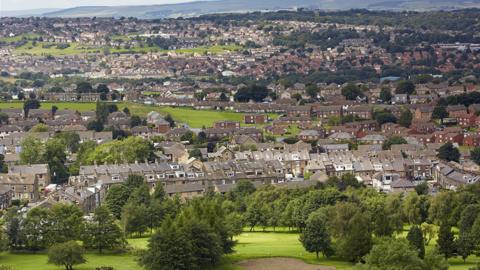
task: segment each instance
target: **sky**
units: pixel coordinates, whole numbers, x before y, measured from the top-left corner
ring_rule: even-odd
[[[43,9],[48,8],[67,8],[79,6],[96,6],[105,5],[109,6],[122,5],[138,5],[161,4],[165,4],[185,2],[192,2],[192,0],[0,0],[0,10],[8,11],[17,10]]]

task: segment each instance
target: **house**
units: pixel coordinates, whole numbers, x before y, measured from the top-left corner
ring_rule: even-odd
[[[306,105],[302,106],[291,106],[287,108],[287,116],[290,117],[310,117],[311,115],[311,107]]]
[[[373,112],[371,107],[369,106],[351,106],[344,110],[343,115],[350,115],[363,119],[371,119],[372,117]]]
[[[412,132],[419,134],[430,134],[434,132],[435,132],[436,128],[435,124],[433,122],[419,121],[413,121],[411,124],[410,129],[411,127]]]
[[[472,184],[480,181],[480,176],[465,172],[455,167],[451,164],[439,163],[434,167],[433,172],[433,176],[435,181],[445,189],[455,190],[459,187],[465,185]]]
[[[378,134],[369,134],[357,140],[360,142],[366,144],[382,144],[386,141],[386,137],[382,135]]]
[[[404,179],[401,178],[394,181],[390,184],[391,190],[392,192],[405,193],[411,192],[415,190],[415,188],[416,184],[414,182]]]
[[[433,136],[436,143],[441,143],[443,144],[448,142],[462,144],[463,140],[463,135],[462,131],[454,131],[444,130],[442,131],[437,131],[433,133]]]
[[[406,94],[395,94],[394,96],[393,94],[392,100],[392,104],[404,104],[408,103],[408,95]]]
[[[161,116],[158,112],[153,111],[147,114],[147,124],[153,125],[158,133],[164,134],[170,131],[170,123],[163,118]]]
[[[449,117],[456,118],[459,116],[461,116],[467,114],[467,108],[463,105],[449,105],[448,107],[447,105],[446,111],[448,112],[449,116]]]
[[[39,187],[38,180],[34,174],[20,175],[22,174],[13,174],[7,173],[9,174],[0,174],[0,187],[3,187],[4,190],[9,189],[13,192],[12,200],[26,200],[30,202],[36,202],[39,198]]]
[[[342,106],[327,106],[318,104],[312,106],[312,115],[320,119],[328,119],[332,117],[341,117],[342,115]]]
[[[463,145],[466,146],[472,147],[476,147],[480,146],[480,134],[476,133],[466,133],[465,135],[464,133]]]
[[[411,180],[422,180],[431,179],[432,175],[432,163],[428,160],[424,158],[415,158],[413,159],[406,159],[405,162],[406,177]]]
[[[427,122],[431,120],[431,118],[433,111],[434,108],[432,106],[426,105],[422,105],[418,107],[417,107],[414,113],[414,118],[415,120]]]
[[[224,146],[221,146],[216,152],[212,153],[208,153],[208,160],[210,161],[221,162],[225,162],[234,159],[234,152]]]
[[[52,117],[52,112],[51,110],[43,109],[30,109],[28,112],[28,119],[40,119],[44,120],[51,119]]]
[[[244,123],[247,124],[263,124],[267,122],[268,118],[268,116],[264,114],[247,114],[245,115],[244,116]]]
[[[298,137],[300,140],[305,141],[315,141],[321,138],[322,137],[320,132],[317,130],[303,130],[299,133]]]
[[[50,184],[51,182],[51,177],[49,168],[48,164],[33,164],[29,165],[17,165],[9,166],[8,170],[8,174],[12,174],[13,175],[17,174],[21,176],[32,175],[33,175],[36,180],[37,180],[39,188],[43,188]]]
[[[0,210],[4,210],[10,207],[11,206],[11,202],[14,194],[14,192],[9,186],[5,185],[0,185]]]
[[[212,126],[216,129],[239,129],[240,127],[240,122],[238,121],[230,121],[226,120],[224,121],[220,121],[214,122],[214,126]]]
[[[459,125],[462,127],[471,127],[476,125],[477,116],[475,114],[471,113],[457,113],[455,117],[457,120],[458,125]]]

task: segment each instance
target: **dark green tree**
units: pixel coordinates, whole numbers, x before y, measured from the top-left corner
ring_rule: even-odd
[[[315,252],[318,260],[319,253],[323,253],[327,257],[333,255],[333,250],[331,238],[327,230],[327,226],[326,224],[327,216],[315,212],[311,214],[306,223],[306,227],[305,228],[300,235],[300,241],[307,252]]]
[[[194,256],[192,244],[184,233],[169,219],[168,219],[163,222],[161,227],[156,231],[149,241],[147,250],[140,255],[139,264],[147,270],[188,270],[195,269],[194,260]]]
[[[438,234],[437,245],[440,253],[443,254],[446,259],[450,258],[450,257],[454,256],[456,250],[455,243],[454,235],[451,229],[451,226],[447,224],[443,223],[440,226],[439,232]]]
[[[458,149],[456,147],[455,148],[451,142],[447,142],[438,149],[438,152],[437,157],[442,160],[449,161],[453,161],[458,162],[460,157],[460,153]]]
[[[50,247],[48,253],[48,263],[65,267],[65,270],[73,270],[74,265],[82,264],[86,262],[85,258],[83,257],[84,251],[82,247],[75,241],[67,241],[69,242],[59,243],[55,244]]]
[[[407,80],[403,80],[398,82],[396,87],[395,92],[397,94],[408,94],[408,95],[412,94],[415,90],[415,84],[412,82]]]
[[[92,220],[87,222],[84,237],[84,245],[88,248],[97,249],[101,253],[105,250],[109,250],[117,248],[123,247],[125,243],[125,240],[123,236],[123,233],[117,224],[115,218],[106,206],[100,206],[95,209],[94,214]]]
[[[418,252],[418,256],[423,259],[425,255],[425,245],[422,231],[419,226],[415,226],[417,225],[411,227],[406,237],[409,242]]]
[[[406,109],[401,114],[398,120],[398,124],[399,124],[404,127],[409,128],[412,122],[413,116],[413,115],[410,110]]]
[[[449,113],[447,111],[445,106],[444,106],[439,105],[435,106],[433,111],[432,114],[432,119],[439,119],[441,120],[448,117],[449,115]]]

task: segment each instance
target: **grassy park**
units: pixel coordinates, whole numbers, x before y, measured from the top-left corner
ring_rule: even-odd
[[[238,242],[235,248],[235,253],[226,256],[218,266],[210,270],[241,270],[242,268],[236,265],[238,262],[249,259],[273,257],[286,257],[299,259],[311,264],[315,264],[335,267],[337,269],[351,269],[353,264],[332,258],[328,259],[321,257],[317,261],[315,254],[306,252],[298,240],[298,233],[288,232],[289,231],[265,232],[245,232],[237,238]],[[146,248],[148,242],[148,238],[135,238],[128,241],[133,251],[123,254],[106,254],[90,253],[86,255],[87,263],[74,268],[77,270],[95,270],[95,267],[104,266],[113,266],[115,270],[131,270],[142,269],[136,264],[134,252],[138,250]],[[4,253],[0,255],[0,264],[13,266],[15,270],[54,270],[62,268],[47,264],[47,258],[46,254],[18,254]],[[450,269],[459,270],[466,270],[471,267],[480,262],[480,258],[470,256],[465,264],[460,258],[449,259]],[[433,247],[435,241],[431,241],[430,246]]]
[[[234,45],[195,47],[197,48],[190,48],[171,50],[164,50],[157,47],[140,46],[127,48],[100,47],[96,46],[84,45],[77,42],[69,43],[69,47],[65,48],[59,48],[57,43],[39,42],[34,43],[30,41],[23,45],[18,47],[13,50],[14,54],[19,55],[33,55],[37,56],[48,55],[56,56],[67,55],[73,55],[89,53],[102,53],[107,51],[110,53],[144,53],[153,52],[158,53],[197,54],[222,54],[228,52],[240,50],[243,47]]]
[[[193,128],[200,128],[204,126],[208,127],[212,126],[215,121],[225,120],[238,121],[243,122],[243,113],[237,113],[229,111],[197,110],[190,108],[158,107],[158,106],[124,102],[118,102],[117,105],[120,111],[125,107],[128,107],[131,113],[144,117],[151,111],[157,111],[165,115],[169,114],[178,122],[184,123]],[[76,110],[81,112],[86,111],[91,111],[95,110],[96,103],[92,102],[76,102],[78,103],[70,102],[41,102],[41,109],[51,109],[52,106],[57,106],[60,110],[65,109]],[[0,109],[13,108],[23,108],[23,102],[0,102]],[[270,114],[270,118],[276,118],[277,114]]]

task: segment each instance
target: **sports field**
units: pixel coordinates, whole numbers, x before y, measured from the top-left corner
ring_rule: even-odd
[[[116,103],[120,111],[125,107],[128,107],[131,113],[144,117],[151,111],[157,111],[164,115],[170,114],[177,122],[184,123],[193,128],[211,127],[215,121],[227,120],[243,122],[244,113],[237,113],[229,111],[197,110],[191,108],[163,107],[135,103],[119,102]],[[96,104],[93,102],[43,102],[41,104],[41,109],[51,109],[52,106],[57,106],[60,110],[65,109],[76,110],[81,112],[88,111],[94,111]],[[0,109],[11,108],[23,108],[23,102],[0,102]],[[270,118],[276,118],[277,114],[270,114]]]

